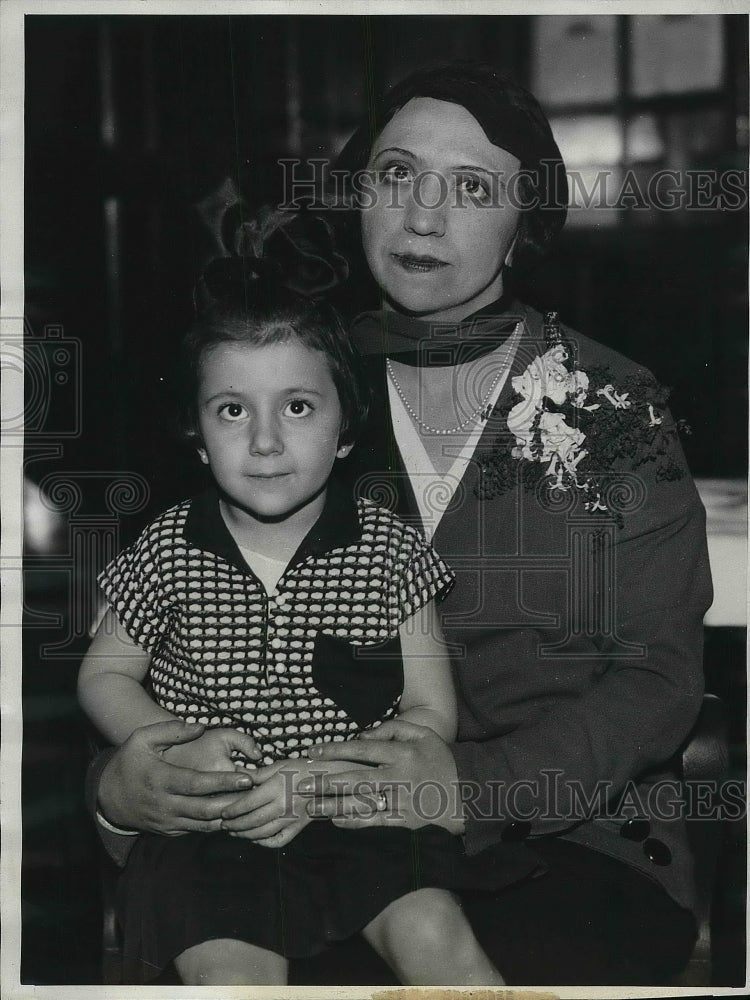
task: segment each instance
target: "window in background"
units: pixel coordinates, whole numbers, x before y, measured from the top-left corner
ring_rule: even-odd
[[[595,114],[580,114],[550,117],[551,125],[567,167],[571,205],[576,207],[568,213],[569,224],[582,222],[602,226],[616,225],[619,209],[612,204],[622,185],[622,166],[624,155],[624,134],[618,117],[611,113]]]
[[[711,222],[712,212],[687,212],[685,206],[696,193],[687,172],[728,165],[725,154],[747,143],[740,116],[733,123],[725,54],[725,21],[721,15],[569,15],[533,18],[531,88],[551,114],[551,123],[570,174],[571,198],[570,226],[599,227],[697,224]],[[667,171],[680,171],[678,179]]]
[[[617,17],[613,15],[587,16],[583,15],[535,17],[533,52],[534,60],[534,81],[531,88],[543,106],[551,110],[557,105],[612,103],[617,97]]]
[[[723,83],[723,43],[722,20],[719,15],[671,15],[629,17],[629,30],[631,49],[630,90],[635,97],[644,97],[720,90]]]

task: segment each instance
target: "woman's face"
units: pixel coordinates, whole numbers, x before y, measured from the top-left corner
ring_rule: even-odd
[[[462,106],[429,98],[414,98],[398,111],[375,141],[369,163],[374,178],[374,203],[362,209],[363,246],[371,272],[386,295],[386,307],[414,314],[421,318],[448,321],[461,319],[498,298],[503,290],[502,271],[518,230],[519,209],[507,203],[505,182],[521,166],[518,158],[490,142],[476,119]]]

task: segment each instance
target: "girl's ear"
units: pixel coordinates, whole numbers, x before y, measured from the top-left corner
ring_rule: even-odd
[[[209,464],[209,459],[207,453],[205,449],[201,447],[202,448],[198,448],[198,453],[201,460],[204,464]]]
[[[338,458],[345,458],[350,452],[354,446],[354,442],[340,445],[336,453]]]

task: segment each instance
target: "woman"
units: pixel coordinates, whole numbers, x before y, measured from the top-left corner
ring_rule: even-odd
[[[499,842],[522,844],[538,864],[536,872],[485,903],[467,893],[463,900],[478,937],[509,984],[658,983],[685,964],[695,936],[690,857],[669,763],[695,721],[702,693],[702,619],[711,597],[702,507],[689,477],[662,390],[641,367],[511,299],[507,273],[528,267],[563,225],[567,192],[562,161],[545,117],[532,95],[484,67],[457,65],[414,75],[394,89],[348,143],[337,166],[350,172],[357,197],[364,258],[382,293],[382,312],[365,314],[353,324],[353,337],[370,362],[375,395],[369,432],[352,457],[356,487],[416,521],[456,573],[457,584],[442,608],[459,697],[459,736],[452,746],[422,728],[395,721],[346,748],[346,760],[367,768],[347,771],[337,744],[313,752],[313,772],[330,766],[336,776],[303,775],[297,790],[309,796],[308,814],[332,816],[339,826],[436,823],[462,835],[469,855]],[[100,760],[99,810],[110,822],[168,832],[222,827],[255,838],[285,832],[290,839],[305,821],[284,814],[282,773],[236,794],[231,775],[179,774],[154,757],[162,746],[187,736],[167,728],[138,734],[111,759]],[[390,807],[365,815],[355,791],[362,779],[374,781]]]

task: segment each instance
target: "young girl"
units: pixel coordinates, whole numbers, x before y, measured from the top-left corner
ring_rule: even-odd
[[[431,728],[448,742],[455,737],[456,711],[448,663],[434,616],[434,600],[452,584],[451,573],[416,531],[369,501],[355,501],[331,476],[336,461],[348,455],[367,409],[349,341],[331,309],[262,277],[215,302],[198,318],[182,344],[183,424],[214,480],[213,489],[162,514],[99,577],[110,608],[81,667],[78,690],[83,707],[106,738],[119,745],[140,727],[176,717],[206,728],[200,738],[164,751],[171,763],[203,770],[225,770],[303,757],[307,747],[321,740],[346,740],[394,716]],[[288,815],[275,815],[249,839],[223,832],[167,837],[145,833],[132,851],[118,894],[126,958],[134,978],[147,981],[173,960],[184,984],[281,984],[287,982],[287,962],[361,931],[406,984],[503,984],[503,980],[482,951],[448,888],[489,887],[494,875],[464,856],[459,839],[436,827],[348,831],[310,820],[303,808],[295,809],[294,780],[311,773],[309,761],[283,765],[290,780]],[[383,794],[370,797],[375,808],[389,807]],[[495,883],[509,880],[498,868]]]

